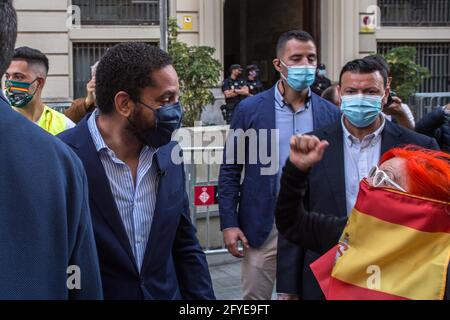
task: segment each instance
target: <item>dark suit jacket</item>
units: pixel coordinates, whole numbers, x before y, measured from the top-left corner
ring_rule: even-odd
[[[299,170],[288,160],[284,168],[281,183],[281,189],[277,204],[276,213],[276,224],[280,233],[284,234],[286,238],[298,245],[316,252],[321,256],[333,248],[338,242],[347,223],[347,216],[340,216],[321,214],[314,212],[309,212],[305,209],[303,201],[308,192],[308,175]],[[450,299],[450,271],[447,275],[445,299]]]
[[[264,243],[273,227],[276,198],[279,174],[261,175],[261,169],[271,165],[263,165],[259,158],[256,164],[249,164],[250,152],[248,142],[246,142],[244,153],[246,162],[245,166],[236,162],[236,153],[230,155],[226,153],[234,150],[225,149],[224,160],[225,164],[221,166],[219,181],[219,205],[222,230],[227,228],[238,227],[244,232],[251,246],[255,248],[259,247]],[[231,125],[232,130],[241,129],[245,131],[249,129],[254,129],[258,132],[262,129],[269,130],[276,129],[275,92],[275,87],[258,95],[243,100],[235,111]],[[297,246],[287,241],[283,236],[279,234],[277,253],[277,291],[288,293],[294,279],[299,274],[290,266],[298,264],[301,253]],[[311,101],[313,116],[313,125],[315,129],[320,129],[338,120],[339,116],[339,111],[337,107],[312,92]],[[272,137],[269,131],[267,135],[268,149],[268,154],[273,155],[278,159],[278,145],[272,145]],[[279,168],[284,164],[285,159],[279,159]],[[244,168],[244,180],[241,185],[241,173]],[[230,134],[229,139],[236,138]],[[227,163],[227,158],[232,161]]]
[[[87,124],[88,115],[74,128],[63,133],[59,137],[72,148],[82,161],[88,176],[91,212],[96,240],[105,299],[161,299],[165,300],[178,299],[215,299],[210,276],[205,256],[196,237],[196,232],[190,220],[189,207],[185,186],[184,165],[175,165],[171,160],[172,148],[179,148],[175,142],[159,149],[156,156],[160,174],[156,205],[150,234],[146,249],[141,272],[138,271],[132,250],[125,229],[114,200],[105,171],[93,143]]]
[[[0,284],[0,299],[102,299],[102,291],[98,261],[88,204],[88,196],[86,175],[79,159],[67,146],[13,110],[0,91]],[[76,285],[76,274],[81,275],[81,290],[68,290],[67,281]],[[73,269],[68,266],[79,266],[79,272]]]
[[[347,217],[347,212],[352,208],[346,208],[344,157],[343,132],[341,120],[323,129],[311,133],[323,140],[327,140],[330,144],[326,151],[322,160],[312,170],[309,176],[309,195],[306,196],[305,206],[307,210],[334,216],[339,217]],[[399,146],[407,144],[412,144],[424,147],[430,149],[439,149],[435,139],[430,138],[386,121],[385,127],[382,136],[381,155],[390,149]],[[303,250],[303,255],[299,266],[295,268],[300,272],[297,283],[298,287],[297,295],[298,293],[302,299],[311,300],[316,300],[324,298],[318,284],[313,275],[309,265],[317,259],[320,255],[310,250]]]
[[[224,163],[221,167],[219,178],[219,206],[221,225],[222,230],[227,228],[238,227],[243,231],[252,247],[258,248],[265,242],[273,226],[278,180],[278,172],[270,175],[261,175],[261,168],[268,168],[274,163],[263,165],[259,156],[255,164],[249,164],[250,151],[248,138],[245,143],[245,164],[239,163],[236,150],[225,149],[224,156]],[[267,130],[268,154],[278,159],[278,146],[271,144],[272,138],[270,130],[276,129],[275,108],[275,89],[273,88],[262,93],[248,98],[242,101],[235,110],[230,130],[242,129],[245,133],[248,129],[253,129],[262,134],[263,130]],[[338,108],[327,101],[312,93],[312,103],[314,123],[314,128],[321,128],[337,120],[339,116]],[[237,133],[229,135],[228,140],[235,140],[237,146],[238,137],[242,136]],[[243,169],[245,170],[243,183],[241,185],[241,174]],[[278,167],[285,163],[283,158]]]

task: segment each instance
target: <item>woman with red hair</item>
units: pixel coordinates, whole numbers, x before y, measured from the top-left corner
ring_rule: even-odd
[[[414,146],[407,146],[405,147],[392,149],[384,154],[379,162],[386,167],[394,161],[397,164],[394,166],[396,170],[401,170],[401,175],[398,171],[393,178],[398,178],[402,184],[404,184],[408,193],[419,196],[447,202],[450,202],[450,154],[433,150],[429,150]]]
[[[307,179],[309,170],[321,160],[328,143],[313,136],[294,136],[291,141],[291,148],[290,157],[283,170],[281,185],[275,217],[278,230],[290,241],[320,254],[324,254],[337,245],[349,219],[311,212],[307,212],[303,205],[303,198],[308,191]],[[374,167],[365,181],[368,188],[361,187],[360,193],[364,188],[369,194],[373,190],[387,189],[393,191],[390,193],[400,195],[397,207],[403,208],[405,199],[414,198],[434,201],[439,204],[439,216],[449,226],[447,219],[450,219],[450,155],[443,152],[429,150],[410,145],[404,147],[392,149],[382,156],[379,167]],[[450,275],[447,271],[447,280],[445,286],[445,298],[450,300]],[[419,210],[419,214],[427,219],[427,210]],[[442,266],[447,270],[448,256]],[[386,211],[390,214],[395,214],[395,210],[391,212],[390,207]],[[442,210],[449,214],[442,216]]]

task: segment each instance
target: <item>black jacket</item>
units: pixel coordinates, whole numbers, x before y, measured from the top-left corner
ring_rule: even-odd
[[[339,217],[346,217],[351,208],[346,208],[344,157],[344,145],[342,124],[340,120],[334,124],[311,133],[323,140],[327,140],[330,144],[326,151],[322,160],[312,169],[308,179],[308,192],[304,202],[306,210]],[[277,292],[296,293],[304,300],[319,300],[324,298],[321,290],[309,266],[313,262],[320,256],[314,250],[307,250],[300,247],[295,255],[290,253],[291,261],[296,261],[290,266],[297,266],[298,273],[293,275],[290,282],[278,283],[277,287],[282,289]],[[407,144],[412,144],[431,149],[439,149],[436,140],[386,121],[381,140],[381,155],[392,148]],[[278,248],[280,257],[286,254],[282,249]]]
[[[308,191],[308,176],[298,169],[288,160],[283,170],[281,181],[281,187],[277,203],[276,212],[275,214],[277,230],[290,241],[299,245],[306,249],[314,251],[320,255],[324,254],[333,248],[338,242],[347,222],[347,217],[339,217],[307,211],[304,206],[304,199]],[[450,296],[450,271],[447,275],[446,296],[447,300]]]
[[[438,108],[424,116],[421,120],[418,121],[415,128],[416,132],[435,138],[443,151],[450,152],[450,117],[445,114],[442,108]]]

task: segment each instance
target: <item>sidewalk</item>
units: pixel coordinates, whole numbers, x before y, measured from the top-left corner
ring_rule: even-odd
[[[227,253],[228,254],[213,255],[207,256],[208,263],[216,297],[219,300],[242,300],[241,273],[241,260],[233,257]],[[276,298],[275,290],[271,299]]]

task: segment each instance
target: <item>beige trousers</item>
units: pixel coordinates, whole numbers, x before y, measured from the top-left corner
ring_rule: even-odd
[[[242,274],[243,300],[271,300],[276,276],[277,252],[277,244],[278,232],[275,226],[274,226],[265,243],[259,248],[254,248],[244,249],[244,257],[242,263]]]

